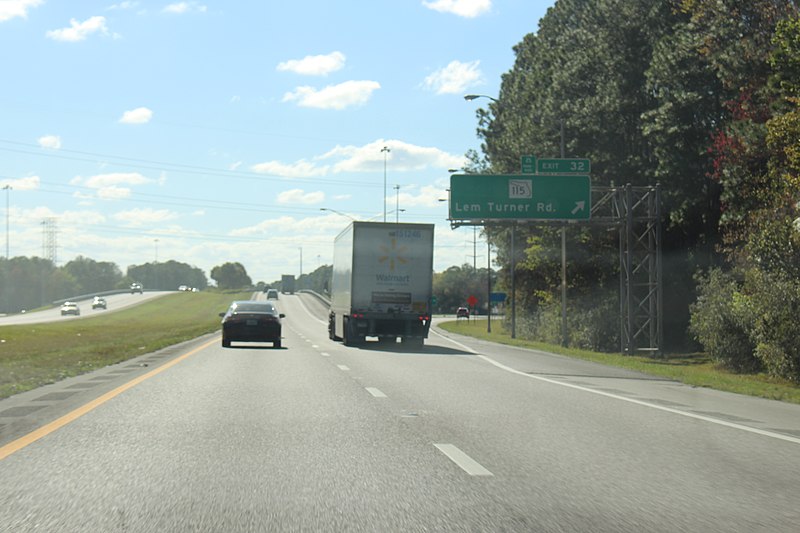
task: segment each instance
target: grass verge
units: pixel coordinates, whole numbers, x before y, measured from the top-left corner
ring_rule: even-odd
[[[486,321],[463,320],[439,323],[439,327],[450,332],[499,343],[554,353],[612,366],[643,372],[696,386],[800,404],[800,388],[790,382],[769,377],[765,374],[737,374],[718,368],[710,358],[703,354],[671,354],[666,358],[654,358],[594,352],[569,348],[516,338],[512,339],[500,321],[492,321],[492,333],[486,333]]]
[[[197,293],[177,293],[164,296],[118,312],[100,314],[91,318],[38,324],[7,326],[0,327],[0,399],[66,378],[82,374],[212,332],[220,330],[219,312],[226,310],[231,301],[238,299],[248,299],[253,292],[227,293],[205,291]]]

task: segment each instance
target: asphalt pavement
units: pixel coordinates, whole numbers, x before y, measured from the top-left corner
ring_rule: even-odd
[[[285,315],[283,348],[242,343],[224,350],[216,334],[0,401],[0,531],[631,531],[796,531],[800,518],[800,406],[699,389],[645,375],[540,352],[500,346],[435,330],[422,350],[410,353],[399,344],[346,347],[327,338],[327,310],[309,296],[281,295],[277,306]]]

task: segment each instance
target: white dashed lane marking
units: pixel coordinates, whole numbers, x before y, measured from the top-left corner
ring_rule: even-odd
[[[387,397],[383,392],[376,388],[372,387],[366,387],[366,390],[375,397],[378,398],[385,398]]]
[[[451,444],[434,444],[434,446],[447,456],[452,461],[469,475],[474,476],[493,476],[493,474],[457,447]]]

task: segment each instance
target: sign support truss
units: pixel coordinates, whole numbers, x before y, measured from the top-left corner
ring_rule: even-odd
[[[619,255],[620,285],[619,293],[620,335],[620,349],[623,354],[647,353],[651,355],[661,355],[663,351],[663,288],[661,206],[661,186],[633,186],[629,184],[624,186],[593,186],[592,191],[591,218],[587,220],[518,220],[514,221],[482,220],[450,220],[452,229],[463,226],[481,226],[526,225],[567,227],[572,225],[617,227],[619,236]]]

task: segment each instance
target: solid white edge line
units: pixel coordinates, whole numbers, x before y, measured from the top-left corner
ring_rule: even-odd
[[[385,398],[387,397],[383,392],[376,388],[372,387],[366,387],[366,390],[372,395],[377,398]]]
[[[438,444],[434,443],[434,446],[450,459],[454,463],[471,476],[493,476],[493,474],[457,447],[451,444]]]
[[[312,314],[308,308],[304,303],[301,297],[298,295],[297,299],[300,303],[303,308],[309,316],[311,318],[324,325],[327,325],[328,323],[327,321],[319,319]]]
[[[490,364],[498,368],[511,373],[536,380],[614,399],[678,415],[756,434],[800,445],[800,438],[790,436],[722,420],[677,409],[663,406],[614,394],[527,373],[514,369],[496,361],[485,355],[481,354],[466,346],[435,331],[431,330],[440,337],[473,354]]]

